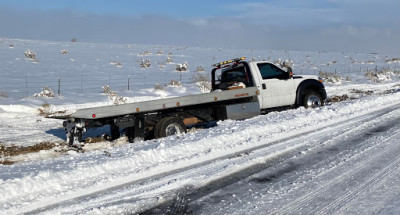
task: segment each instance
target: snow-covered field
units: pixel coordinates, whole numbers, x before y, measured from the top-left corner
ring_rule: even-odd
[[[121,214],[149,211],[159,213],[232,214],[400,214],[400,206],[400,64],[395,57],[376,54],[252,50],[229,50],[214,48],[180,47],[130,44],[100,44],[0,39],[0,143],[3,149],[33,146],[45,143],[55,144],[54,148],[12,156],[0,153],[0,162],[13,165],[0,165],[0,214],[36,213],[51,214]],[[272,113],[242,121],[223,121],[213,128],[194,131],[184,135],[128,144],[124,137],[112,142],[99,142],[85,145],[85,154],[62,150],[65,134],[60,120],[44,118],[47,113],[70,112],[80,108],[114,104],[116,97],[121,102],[133,102],[202,92],[198,82],[200,76],[209,77],[210,64],[240,56],[271,61],[291,59],[294,63],[293,70],[295,74],[325,75],[327,92],[331,102],[324,107],[310,110],[302,108]],[[55,97],[36,96],[48,85],[54,92]],[[188,71],[176,72],[176,63],[189,63]],[[92,137],[108,132],[107,127],[87,132]],[[27,59],[24,54],[27,49],[36,52],[36,59]],[[141,59],[149,59],[152,65],[147,68],[140,67]],[[101,89],[107,84],[117,95],[111,96]],[[182,82],[181,86],[167,86],[172,79]],[[166,62],[167,56],[173,58],[173,62]],[[201,66],[205,71],[196,71]]]

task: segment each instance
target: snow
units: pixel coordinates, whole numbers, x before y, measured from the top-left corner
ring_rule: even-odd
[[[351,100],[334,103],[315,109],[298,108],[280,112],[275,112],[241,121],[228,120],[217,123],[216,127],[195,131],[182,135],[130,144],[124,136],[114,142],[103,142],[85,145],[86,152],[47,150],[8,158],[18,162],[12,165],[0,165],[0,214],[38,213],[49,214],[104,214],[137,213],[174,200],[179,193],[199,189],[247,170],[250,174],[233,182],[231,186],[217,187],[215,191],[199,197],[188,204],[195,214],[258,214],[268,211],[272,213],[306,213],[315,210],[322,213],[398,214],[399,210],[399,177],[400,161],[399,154],[400,78],[395,73],[381,83],[372,82],[364,75],[367,69],[383,68],[398,69],[399,63],[386,63],[385,56],[374,54],[314,52],[297,52],[254,50],[219,50],[214,48],[178,47],[142,45],[70,43],[5,39],[0,39],[0,64],[3,69],[0,74],[0,91],[6,94],[8,98],[0,97],[0,143],[5,146],[30,146],[44,142],[57,143],[60,150],[66,137],[60,120],[46,118],[39,114],[39,109],[52,113],[61,112],[71,113],[81,108],[111,105],[115,102],[101,91],[101,87],[110,84],[110,88],[129,102],[143,101],[167,97],[201,93],[201,89],[190,81],[198,66],[210,69],[210,64],[237,57],[238,52],[249,58],[266,59],[291,58],[295,75],[318,74],[318,69],[344,77],[349,76],[351,81],[342,80],[336,83],[324,83],[329,97],[348,94]],[[140,68],[141,53],[148,51],[156,54],[160,49],[165,53],[172,52],[174,62],[189,62],[188,72],[177,72],[175,63],[166,63],[164,68],[157,67],[156,61],[166,61],[166,55],[147,54],[153,65],[147,69]],[[69,81],[60,95],[53,98],[33,97],[48,83],[57,95],[58,76]],[[271,179],[274,183],[259,186],[249,182],[287,167],[292,170],[279,180]],[[294,163],[278,163],[254,173],[249,170],[258,165],[263,166],[289,155],[288,161],[300,164],[297,169],[290,166]],[[158,83],[166,85],[171,79],[182,80],[182,86],[165,86],[163,90],[155,90],[154,85]],[[28,49],[36,52],[37,63],[24,59],[23,53]],[[87,135],[96,136],[109,131],[107,127],[89,131]],[[126,84],[128,77],[138,77],[138,83],[132,80],[129,91]],[[313,208],[307,205],[309,198],[322,206]],[[327,158],[314,164],[319,151]],[[384,129],[392,132],[382,133],[369,129]],[[109,63],[115,61],[121,63],[120,68]],[[343,188],[343,192],[335,191],[334,186]],[[68,50],[68,54],[60,54],[60,50]],[[320,197],[329,195],[331,191],[332,199]],[[338,198],[345,193],[347,198]],[[0,159],[6,159],[5,155],[0,155]]]

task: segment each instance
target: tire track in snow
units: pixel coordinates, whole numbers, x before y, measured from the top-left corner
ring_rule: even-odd
[[[337,124],[333,127],[325,127],[297,138],[294,140],[285,140],[267,148],[263,148],[258,151],[256,155],[250,155],[257,158],[264,157],[268,159],[264,161],[267,163],[256,167],[253,166],[249,167],[250,171],[245,169],[245,174],[241,174],[225,176],[225,178],[235,178],[239,179],[255,173],[269,167],[272,163],[276,163],[277,156],[281,160],[293,155],[286,155],[289,154],[297,153],[302,147],[306,145],[307,148],[312,147],[312,145],[320,142],[319,138],[328,139],[330,143],[336,139],[336,134],[330,131],[339,129],[346,130],[343,134],[344,135],[348,133],[351,134],[357,133],[358,129],[358,125],[361,124],[365,127],[373,126],[377,121],[385,119],[389,117],[384,115],[398,109],[398,105],[394,108],[386,108],[371,114],[359,116],[345,122],[341,122]],[[292,147],[286,148],[289,144],[283,142],[303,142],[311,138],[315,138],[314,143],[304,144],[298,144]],[[204,193],[200,194],[193,194],[193,191],[187,193],[189,199],[193,200],[200,198],[205,195]],[[205,185],[209,188],[199,188],[209,193],[217,190],[221,188],[214,188],[219,186],[212,185]],[[271,151],[281,152],[272,156]],[[236,165],[245,165],[245,163],[240,163]],[[321,133],[325,133],[325,136],[322,136]],[[217,182],[220,184],[225,184],[222,182]],[[394,113],[395,116],[398,113]],[[320,146],[314,146],[317,148]],[[222,186],[227,186],[226,184]]]
[[[367,157],[369,159],[357,164],[352,168],[351,166],[348,171],[333,178],[328,182],[322,183],[322,186],[307,194],[293,201],[280,210],[274,212],[273,214],[333,214],[352,200],[356,199],[361,192],[379,182],[380,179],[396,171],[400,163],[400,149],[397,145],[393,144],[382,150],[372,150],[370,149],[366,152],[361,152],[361,154],[357,154],[357,156],[363,155],[363,158]],[[400,133],[397,132],[384,139],[378,144],[372,147],[375,148],[379,147],[393,139],[400,139]],[[316,205],[310,205],[310,203],[320,202],[320,200],[329,197],[338,197],[326,205],[322,204]],[[340,185],[347,184],[346,190],[342,190]],[[360,183],[356,183],[360,178],[364,180]],[[368,157],[363,154],[373,154]],[[382,163],[388,166],[382,167]],[[392,161],[388,162],[388,160],[393,159]],[[376,167],[374,169],[370,167]],[[314,207],[311,210],[310,207]]]

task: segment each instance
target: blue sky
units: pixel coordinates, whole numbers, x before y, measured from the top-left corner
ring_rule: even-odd
[[[69,40],[76,37],[80,41],[99,42],[144,43],[149,44],[201,46],[205,47],[250,48],[318,51],[321,50],[347,52],[380,52],[400,56],[400,0],[253,0],[247,1],[229,0],[204,0],[200,1],[180,0],[43,0],[0,0],[0,37],[13,38],[53,40]]]

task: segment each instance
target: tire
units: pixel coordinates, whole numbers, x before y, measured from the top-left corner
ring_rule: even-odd
[[[160,138],[185,133],[187,132],[186,126],[184,125],[183,121],[178,118],[174,117],[167,117],[162,119],[158,122],[157,123],[154,128],[154,134],[155,138]]]
[[[160,128],[161,124],[163,124],[165,120],[166,119],[170,118],[168,117],[164,118],[163,118],[158,121],[155,125],[153,129],[153,132],[154,138],[159,138],[161,137],[159,133],[160,132]]]
[[[306,93],[303,99],[303,106],[306,108],[315,108],[320,107],[324,105],[323,102],[322,96],[317,92],[313,91],[309,91],[311,92]]]

